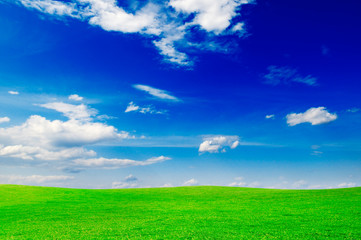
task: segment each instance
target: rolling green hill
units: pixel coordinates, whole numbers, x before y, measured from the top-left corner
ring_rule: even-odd
[[[361,239],[361,188],[322,190],[279,190],[221,187],[191,187],[136,189],[98,190],[69,189],[6,185],[0,185],[0,239],[228,239]]]

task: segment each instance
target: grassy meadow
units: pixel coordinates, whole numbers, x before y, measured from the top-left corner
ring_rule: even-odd
[[[188,239],[361,239],[361,188],[321,190],[279,190],[224,187],[190,187],[135,189],[100,190],[71,189],[7,185],[0,185],[0,239]]]

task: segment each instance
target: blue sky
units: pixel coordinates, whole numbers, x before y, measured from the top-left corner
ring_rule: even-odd
[[[331,188],[360,186],[361,180],[361,82],[361,58],[360,3],[349,1],[339,3],[326,1],[230,0],[181,0],[159,1],[71,0],[67,1],[47,0],[0,0],[0,163],[0,183],[87,188],[113,188],[203,185],[279,188]]]

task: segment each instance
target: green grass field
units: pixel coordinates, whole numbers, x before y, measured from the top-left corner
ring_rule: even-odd
[[[135,189],[103,190],[86,190],[6,185],[0,185],[0,239],[361,239],[361,188],[338,189],[328,190],[279,190],[221,187],[194,187]]]

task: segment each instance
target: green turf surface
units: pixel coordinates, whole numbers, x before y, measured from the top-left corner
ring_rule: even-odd
[[[328,190],[278,190],[220,187],[191,187],[139,189],[99,190],[88,190],[53,188],[6,185],[0,185],[0,239],[228,239],[361,239],[361,188],[338,189]]]

